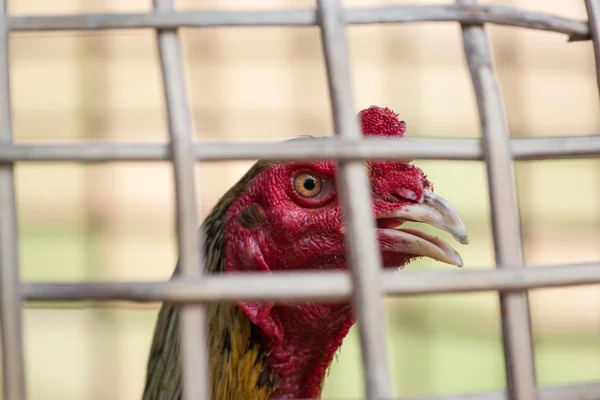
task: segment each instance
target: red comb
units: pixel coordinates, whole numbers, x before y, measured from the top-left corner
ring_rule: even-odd
[[[406,130],[406,122],[398,120],[398,114],[386,107],[372,106],[359,112],[359,116],[363,132],[367,136],[394,136],[403,137]]]

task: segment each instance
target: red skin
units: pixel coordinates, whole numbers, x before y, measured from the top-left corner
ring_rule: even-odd
[[[335,189],[337,163],[330,161],[279,163],[271,165],[254,178],[242,195],[232,204],[226,215],[226,273],[312,269],[346,270],[346,247],[342,230],[343,214]],[[264,334],[264,343],[268,349],[267,363],[278,386],[273,398],[318,398],[327,367],[355,320],[349,303],[306,303],[294,305],[276,305],[269,303],[238,302],[238,306]],[[431,187],[420,169],[404,162],[371,162],[369,166],[374,207],[374,219],[377,212],[395,210],[422,197],[424,187]],[[403,136],[406,125],[397,120],[397,115],[390,110],[372,107],[359,113],[365,135]],[[326,180],[320,195],[310,200],[298,195],[293,184],[293,178],[302,171],[318,175]],[[247,228],[241,225],[236,218],[239,212],[250,205],[257,206],[266,221],[260,228]],[[385,238],[379,238],[384,266],[398,268],[412,261],[413,256],[385,251]],[[411,192],[416,195],[416,199],[405,198]]]

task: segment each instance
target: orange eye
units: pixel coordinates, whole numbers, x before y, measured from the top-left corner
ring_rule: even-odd
[[[323,183],[321,178],[307,173],[301,173],[294,178],[294,185],[295,189],[300,196],[307,198],[312,198],[316,196],[321,192]]]

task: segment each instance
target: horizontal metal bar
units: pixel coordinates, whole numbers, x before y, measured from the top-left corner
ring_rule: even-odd
[[[523,160],[562,159],[588,157],[595,157],[599,155],[600,145],[600,135],[592,135],[588,136],[560,137],[531,138],[509,139],[509,144],[512,156],[516,160]]]
[[[181,27],[271,26],[308,26],[317,25],[316,9],[303,9],[301,10],[267,11],[187,11],[117,14],[89,14],[34,16],[9,16],[7,25],[11,31],[96,30],[154,28],[165,29]],[[389,6],[348,9],[344,10],[346,24],[407,23],[428,22],[488,23],[557,32],[568,35],[571,41],[590,39],[590,28],[586,21],[566,18],[544,13],[531,12],[504,5],[481,5],[473,6],[451,5],[420,5],[416,6]]]
[[[537,388],[538,396],[539,400],[600,400],[600,382],[558,386],[545,386]],[[507,392],[486,392],[482,393],[478,393],[451,395],[408,397],[403,398],[400,400],[510,400],[509,396]]]
[[[482,160],[481,142],[477,139],[442,139],[408,138],[399,140],[391,138],[366,138],[359,141],[352,141],[330,137],[319,139],[307,139],[281,142],[263,141],[240,143],[212,142],[194,142],[196,159],[204,161],[248,160],[257,159],[271,160],[318,159],[338,159],[342,160],[363,159],[377,159],[388,160],[401,158],[451,160]],[[167,161],[172,157],[167,143],[144,143],[93,141],[86,141],[85,143],[11,144],[0,144],[0,162],[15,162],[19,161],[36,162],[62,161],[83,162],[133,161]],[[511,155],[517,160],[565,159],[600,156],[600,135],[588,136],[533,138],[519,138],[510,140]]]
[[[159,301],[184,302],[197,302],[221,300],[237,300],[312,301],[349,299],[351,295],[351,278],[346,272],[303,272],[283,273],[272,274],[248,273],[232,275],[209,275],[201,280],[192,278],[176,278],[162,282],[106,282],[56,283],[28,282],[22,283],[23,298],[29,301],[60,301],[109,300],[147,302]],[[470,270],[452,271],[429,270],[423,271],[384,271],[381,278],[382,290],[389,295],[417,295],[443,293],[476,292],[497,290],[510,291],[548,287],[573,286],[600,283],[600,262],[558,266],[531,267],[519,269]]]

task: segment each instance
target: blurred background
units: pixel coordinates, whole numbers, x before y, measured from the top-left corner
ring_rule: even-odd
[[[168,163],[79,164],[71,163],[17,163],[16,178],[23,280],[156,280],[169,278],[176,262],[173,181]],[[167,140],[167,127],[155,33],[148,29],[127,31],[15,33],[10,40],[12,98],[16,141],[20,143],[79,140]],[[235,141],[287,138],[303,134],[332,135],[332,120],[318,27],[302,28],[243,28],[181,29],[186,69],[197,138]],[[159,304],[28,303],[24,313],[26,365],[31,399],[102,399],[127,400],[140,398],[149,348]],[[348,27],[356,108],[387,105],[407,121],[409,137],[477,137],[481,134],[473,92],[465,64],[459,26],[456,22]],[[397,395],[449,394],[502,389],[505,383],[497,294],[483,293],[395,298],[386,299],[388,340]],[[513,138],[600,134],[600,110],[591,42],[568,43],[564,35],[508,27],[488,26]],[[600,260],[600,160],[583,160],[520,162],[516,166],[526,262],[533,265],[588,262]],[[530,293],[538,379],[542,385],[600,380],[600,286],[536,290]],[[439,192],[460,210],[470,231],[471,245],[459,248],[468,269],[493,267],[494,257],[485,166],[479,162],[418,161]],[[331,369],[325,385],[323,398],[355,398],[364,395],[357,329],[352,329]],[[150,0],[11,0],[8,9],[14,14],[148,11]],[[199,204],[202,218],[254,161],[206,163],[199,166]],[[491,2],[575,18],[586,19],[583,0],[507,0]],[[313,1],[262,1],[260,6],[238,0],[178,1],[180,9],[241,9],[314,7]],[[422,4],[426,2],[345,0],[348,7],[378,4]],[[420,261],[409,268],[449,268],[433,261]]]

